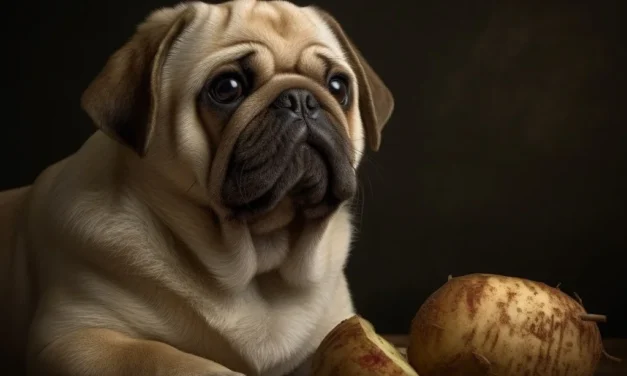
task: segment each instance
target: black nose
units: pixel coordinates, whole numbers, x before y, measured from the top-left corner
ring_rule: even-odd
[[[314,119],[318,114],[320,109],[319,103],[310,91],[302,89],[288,89],[280,94],[274,101],[273,106],[277,108],[289,110],[300,116],[306,116]]]

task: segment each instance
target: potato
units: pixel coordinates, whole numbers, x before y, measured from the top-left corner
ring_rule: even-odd
[[[393,345],[377,334],[372,324],[358,314],[343,321],[327,334],[316,351],[312,360],[312,376],[385,376],[389,375],[402,376],[419,376],[417,374]]]
[[[541,283],[519,278],[487,274],[471,274],[451,279],[431,295],[418,311],[411,324],[408,352],[408,360],[421,376],[489,375],[493,376],[526,375],[542,376],[546,375],[581,376],[593,375],[603,350],[600,333],[596,323],[589,320],[599,315],[587,315],[582,305],[560,290]]]

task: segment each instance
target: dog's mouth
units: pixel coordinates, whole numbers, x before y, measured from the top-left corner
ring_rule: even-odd
[[[353,197],[356,192],[356,174],[351,163],[349,142],[326,113],[321,110],[313,116],[281,108],[271,107],[251,122],[237,139],[231,154],[221,192],[224,205],[229,208],[234,218],[242,220],[250,220],[270,212],[284,199],[291,199],[293,207],[307,218],[320,218],[328,215],[337,209],[339,205]]]

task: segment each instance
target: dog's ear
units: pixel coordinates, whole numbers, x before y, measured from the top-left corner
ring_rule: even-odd
[[[356,75],[358,80],[359,94],[359,107],[364,125],[368,142],[372,150],[376,151],[380,148],[382,130],[391,116],[394,109],[394,97],[383,81],[366,60],[351,40],[346,34],[340,24],[334,17],[324,10],[313,6],[313,8],[328,26],[335,35],[345,52],[350,64]]]
[[[137,29],[132,37],[110,57],[99,74],[90,84],[82,95],[81,106],[99,129],[109,136],[131,148],[140,156],[144,156],[147,152],[154,129],[160,101],[159,94],[162,69],[170,48],[179,35],[194,18],[194,6],[180,6],[153,12]]]

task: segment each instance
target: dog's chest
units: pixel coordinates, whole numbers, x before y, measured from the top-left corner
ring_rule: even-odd
[[[206,317],[207,323],[220,333],[233,350],[256,374],[265,375],[281,374],[282,369],[292,367],[301,362],[317,346],[313,338],[330,299],[328,290],[318,289],[298,294],[292,292],[283,294],[276,290],[269,298],[255,288],[219,307],[220,314],[216,315],[215,307],[209,310],[212,317]]]
[[[220,289],[217,284],[207,285],[182,281],[176,285],[184,288],[182,294],[177,294],[183,314],[173,318],[168,310],[160,312],[169,316],[167,342],[176,344],[183,349],[211,359],[248,375],[279,376],[299,365],[315,349],[329,325],[320,325],[325,318],[341,308],[336,308],[333,300],[337,299],[339,282],[343,277],[341,270],[348,246],[349,232],[342,226],[334,226],[335,231],[327,231],[315,237],[303,235],[304,241],[297,242],[292,249],[283,237],[258,240],[251,244],[233,241],[239,248],[221,253],[215,251],[215,247],[208,252],[200,243],[198,249],[191,247],[197,255],[208,256],[205,265],[234,288]],[[219,258],[220,254],[239,255],[228,262]],[[244,275],[252,270],[256,276],[251,277]]]
[[[167,330],[158,336],[182,350],[208,358],[247,375],[278,376],[283,375],[303,362],[315,349],[320,339],[321,321],[331,313],[330,309],[334,294],[333,283],[329,282],[318,287],[300,291],[273,289],[263,290],[256,285],[238,295],[218,300],[215,296],[202,302],[197,302],[193,311],[187,310],[179,311],[178,315],[170,316],[169,325],[160,327]]]

